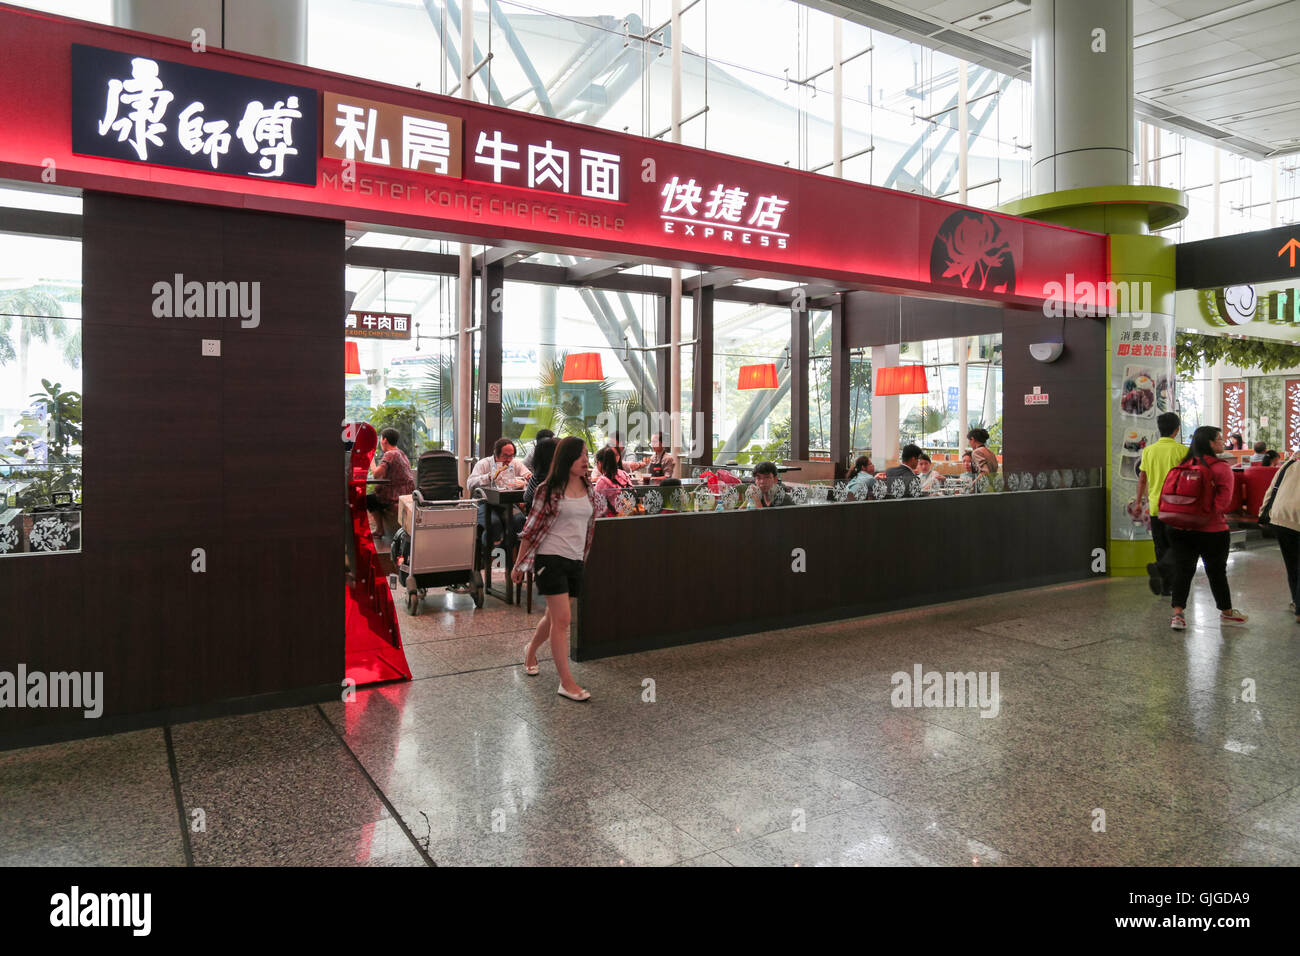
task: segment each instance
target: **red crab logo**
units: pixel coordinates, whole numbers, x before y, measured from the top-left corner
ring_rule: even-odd
[[[991,216],[964,209],[949,216],[937,232],[931,251],[931,281],[936,284],[957,285],[964,289],[1013,294],[1015,290],[1015,267],[1011,251],[996,221]]]

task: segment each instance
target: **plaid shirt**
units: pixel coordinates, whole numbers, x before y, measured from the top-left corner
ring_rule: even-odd
[[[537,489],[532,506],[524,527],[520,534],[521,546],[513,568],[525,573],[533,570],[535,557],[546,538],[557,517],[564,494],[551,496],[544,484]],[[588,522],[584,552],[584,559],[590,551],[594,530],[596,516],[605,512],[605,498],[596,491],[593,483],[587,482],[587,496],[593,510]]]

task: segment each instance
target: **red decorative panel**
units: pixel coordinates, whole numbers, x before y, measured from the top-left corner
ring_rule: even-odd
[[[1285,383],[1285,446],[1288,453],[1300,450],[1300,379],[1288,379]]]
[[[507,241],[667,263],[705,263],[797,278],[876,284],[894,291],[925,291],[1040,308],[1045,300],[1091,305],[1108,279],[1108,237],[816,174],[457,99],[218,50],[195,54],[188,43],[0,6],[0,33],[6,44],[0,63],[0,102],[4,107],[0,153],[0,179],[46,180],[54,169],[60,186],[336,220],[356,220],[497,242]],[[435,149],[443,161],[430,168],[397,167],[397,149],[345,166],[336,149],[337,114],[319,118],[325,142],[295,145],[315,152],[316,176],[311,185],[191,168],[181,169],[73,152],[73,44],[313,91],[326,103],[373,104],[382,143],[387,121],[396,115],[444,124],[449,138]],[[177,101],[158,122],[161,141],[172,143],[181,104]],[[103,105],[108,87],[80,92]],[[97,119],[87,135],[100,139]]]
[[[1222,427],[1226,437],[1235,434],[1245,434],[1246,412],[1245,385],[1244,381],[1222,382]]]

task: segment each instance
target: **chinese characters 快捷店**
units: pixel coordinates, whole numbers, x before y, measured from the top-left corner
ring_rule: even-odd
[[[668,216],[680,213],[687,217],[701,216],[699,205],[704,202],[703,220],[740,223],[750,194],[738,188],[719,184],[711,191],[709,200],[705,203],[702,188],[693,178],[683,183],[675,176],[666,182],[660,194],[665,198],[661,214]],[[790,202],[775,195],[761,195],[755,199],[751,216],[745,221],[757,231],[776,231],[780,229],[781,220]]]

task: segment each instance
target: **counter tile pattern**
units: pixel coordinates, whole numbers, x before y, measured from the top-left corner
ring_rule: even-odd
[[[540,617],[491,598],[479,612],[465,596],[431,594],[421,615],[401,618],[414,681],[360,690],[355,699],[172,726],[173,777],[162,729],[0,753],[0,864],[185,865],[187,841],[195,865],[792,865],[1298,865],[1300,857],[1300,627],[1289,612],[1280,555],[1268,546],[1232,555],[1229,572],[1236,604],[1252,615],[1248,628],[1221,629],[1202,577],[1194,585],[1187,633],[1169,631],[1167,604],[1150,596],[1144,579],[1102,579],[575,664],[575,674],[594,696],[586,705],[559,698],[554,665],[544,647],[538,678],[523,674],[523,647]],[[190,822],[201,809],[204,827],[182,835],[177,800]]]

